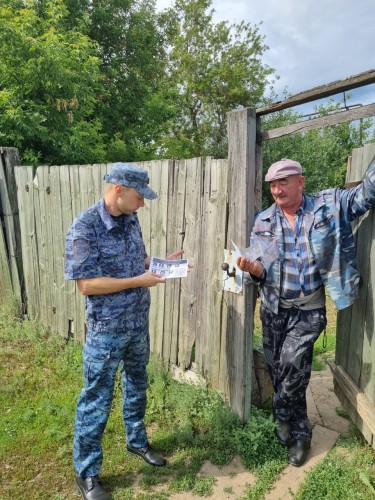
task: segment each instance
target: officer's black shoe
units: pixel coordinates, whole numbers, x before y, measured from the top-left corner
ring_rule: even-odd
[[[88,477],[85,479],[83,479],[78,476],[76,478],[76,483],[79,490],[83,499],[88,500],[110,500],[111,496],[103,487],[100,481],[98,476]]]
[[[289,449],[289,463],[294,466],[299,467],[303,465],[306,460],[308,452],[310,448],[311,444],[311,440],[300,440],[296,439],[292,444]]]
[[[275,432],[278,439],[282,444],[287,445],[289,441],[290,435],[290,427],[289,423],[285,422],[281,422],[276,420],[275,422],[277,426],[276,430]]]
[[[149,446],[138,448],[132,447],[127,444],[127,450],[131,453],[135,454],[142,458],[147,464],[155,466],[165,466],[167,462],[161,455],[156,452]]]

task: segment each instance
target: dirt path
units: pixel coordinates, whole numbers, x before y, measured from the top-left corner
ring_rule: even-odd
[[[328,452],[334,445],[340,435],[348,431],[349,421],[337,414],[336,408],[341,408],[340,403],[334,393],[332,376],[328,366],[324,372],[313,372],[307,395],[309,417],[314,427],[312,444],[307,461],[302,467],[298,468],[288,465],[277,480],[272,489],[266,496],[264,500],[287,500],[292,499],[294,494],[304,480],[305,473],[313,468]],[[254,476],[244,468],[239,457],[235,457],[230,464],[222,467],[213,466],[210,462],[205,462],[200,472],[201,477],[207,476],[215,477],[216,481],[211,498],[218,500],[230,499],[234,500],[240,498],[244,493],[247,487],[256,482]],[[171,495],[170,500],[197,500],[203,497],[187,493]]]

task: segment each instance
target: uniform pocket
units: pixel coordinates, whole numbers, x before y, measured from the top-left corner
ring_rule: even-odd
[[[111,358],[111,350],[109,346],[97,345],[93,345],[87,342],[83,350],[84,358],[84,377],[87,385],[92,386],[100,385],[105,382],[109,368],[110,370]]]
[[[124,240],[111,237],[99,241],[100,263],[102,270],[104,276],[115,276],[120,273],[124,270],[125,262],[125,253],[126,249]]]
[[[125,243],[123,239],[117,239],[113,238],[107,238],[99,242],[99,250],[103,258],[112,258],[124,253],[125,251]]]
[[[325,230],[330,224],[330,222],[334,215],[330,214],[328,216],[323,219],[319,221],[314,225],[314,229],[321,230]]]

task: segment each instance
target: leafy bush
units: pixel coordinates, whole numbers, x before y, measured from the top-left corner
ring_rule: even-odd
[[[286,448],[281,445],[275,438],[275,425],[271,416],[260,410],[253,409],[250,419],[242,428],[236,430],[235,435],[235,443],[236,449],[240,455],[244,464],[249,468],[253,470],[263,465],[267,462],[286,458]]]

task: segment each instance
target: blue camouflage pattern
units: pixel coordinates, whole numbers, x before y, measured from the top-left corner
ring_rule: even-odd
[[[89,331],[83,353],[84,363],[83,371],[85,384],[80,396],[77,406],[74,434],[74,465],[77,475],[84,478],[98,475],[102,465],[103,455],[101,441],[110,413],[117,370],[120,365],[123,400],[123,417],[126,433],[126,440],[129,445],[135,447],[145,447],[148,443],[144,421],[148,380],[146,368],[150,353],[148,325],[137,329],[125,331],[114,331],[106,333]]]
[[[84,479],[88,477],[98,475],[103,461],[102,437],[110,413],[117,370],[120,366],[123,398],[123,416],[127,443],[134,447],[144,447],[148,443],[144,420],[146,405],[146,393],[148,384],[146,367],[150,353],[148,321],[150,302],[150,289],[140,287],[109,294],[86,296],[87,337],[83,352],[83,372],[84,386],[77,405],[74,435],[74,465],[77,475]],[[103,198],[100,201],[79,215],[68,230],[66,241],[65,279],[71,280],[86,279],[101,277],[130,278],[144,273],[146,253],[139,222],[136,213],[131,215],[111,216],[106,210]]]
[[[147,255],[137,214],[113,217],[106,211],[103,198],[100,201],[79,215],[68,230],[66,241],[65,272],[65,280],[72,280],[101,277],[128,278],[140,275],[145,272],[145,259]],[[117,329],[137,328],[146,324],[148,320],[150,301],[150,292],[148,288],[141,287],[128,289],[112,294],[87,296],[85,301],[86,305],[86,317],[88,330],[107,332]]]
[[[326,326],[326,311],[325,307],[309,310],[304,310],[293,307],[286,309],[280,308],[277,315],[261,304],[260,313],[262,324],[264,354],[274,390],[273,403],[273,414],[277,421],[288,423],[290,427],[290,435],[292,439],[309,440],[312,436],[312,427],[307,412],[306,391],[311,376],[311,372],[314,343]]]
[[[358,296],[360,277],[356,267],[356,254],[351,222],[361,216],[375,205],[375,161],[372,160],[362,182],[357,186],[349,190],[337,189],[327,189],[315,194],[305,194],[306,206],[305,222],[306,234],[323,283],[338,310],[344,309],[352,304]],[[264,275],[261,280],[252,280],[260,285],[262,302],[271,311],[277,314],[279,305],[281,285],[281,275],[284,257],[283,238],[282,232],[276,222],[276,202],[268,208],[258,214],[253,227],[250,240],[250,246],[259,245],[264,249],[272,247],[277,249],[275,258],[271,260],[265,257],[259,257],[265,269]]]

